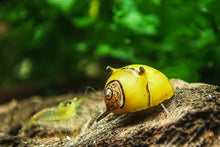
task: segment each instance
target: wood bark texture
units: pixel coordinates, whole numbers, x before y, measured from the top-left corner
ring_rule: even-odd
[[[88,94],[86,102],[82,106],[78,117],[67,121],[41,122],[35,124],[22,132],[18,131],[27,124],[29,118],[38,111],[46,107],[52,106],[65,99],[68,97],[76,96],[80,97],[80,95],[73,94],[48,98],[36,97],[19,101],[14,100],[9,103],[0,106],[0,145],[3,146],[59,146],[220,146],[220,94],[218,91],[218,86],[201,83],[192,83],[190,84],[178,79],[172,79],[171,81],[176,89],[175,96],[167,101],[163,102],[169,113],[168,116],[160,105],[149,109],[137,112],[120,115],[110,114],[99,122],[94,121],[101,113],[105,111],[105,105],[103,99],[103,92],[100,91]]]

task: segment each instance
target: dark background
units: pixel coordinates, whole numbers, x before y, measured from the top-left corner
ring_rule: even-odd
[[[149,65],[163,72],[170,78],[179,78],[188,82],[203,82],[218,85],[220,85],[220,31],[220,0],[214,0],[118,0],[45,0],[41,1],[37,0],[12,0],[8,1],[0,0],[0,97],[23,97],[35,94],[46,95],[58,94],[71,91],[80,92],[84,92],[87,86],[91,86],[97,89],[102,89],[108,76],[105,70],[105,66],[120,67],[135,63]]]

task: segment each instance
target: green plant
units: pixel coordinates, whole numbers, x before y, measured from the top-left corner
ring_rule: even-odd
[[[161,70],[170,78],[179,78],[191,82],[201,81],[220,85],[220,79],[218,75],[220,74],[220,47],[219,43],[220,15],[218,8],[220,4],[219,0],[202,0],[192,1],[180,0],[176,1],[168,0],[151,0],[147,1],[141,0],[116,0],[112,1],[96,0],[87,0],[83,1],[77,0],[54,0],[38,1],[13,0],[2,2],[0,6],[0,28],[4,27],[6,31],[0,31],[0,61],[1,72],[0,83],[4,86],[14,83],[26,81],[38,80],[49,82],[57,77],[62,77],[85,76],[82,65],[89,65],[106,66],[104,63],[112,64],[120,67],[125,64],[138,63],[149,65]]]

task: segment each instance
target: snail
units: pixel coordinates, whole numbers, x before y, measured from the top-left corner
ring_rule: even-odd
[[[170,82],[168,78],[161,72],[149,66],[144,65],[134,64],[135,65],[130,65],[117,69],[107,66],[106,70],[111,74],[107,81],[104,88],[104,99],[106,107],[106,111],[96,120],[98,122],[110,113],[118,114],[122,114],[130,112],[134,112],[144,110],[162,103],[165,100],[171,98],[174,94],[175,90],[173,86]]]

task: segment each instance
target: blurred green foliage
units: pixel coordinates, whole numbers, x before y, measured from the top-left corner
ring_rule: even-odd
[[[1,87],[16,83],[27,81],[36,81],[49,82],[57,77],[81,77],[85,76],[98,77],[102,75],[99,71],[104,71],[104,67],[108,65],[115,67],[119,67],[133,63],[137,63],[149,65],[158,69],[165,73],[170,78],[180,78],[189,82],[193,82],[200,81],[220,85],[220,36],[219,32],[220,28],[220,13],[219,8],[220,4],[219,0],[144,0],[114,0],[110,1],[100,0],[46,0],[42,1],[36,0],[29,1],[25,0],[0,1],[0,81]]]

